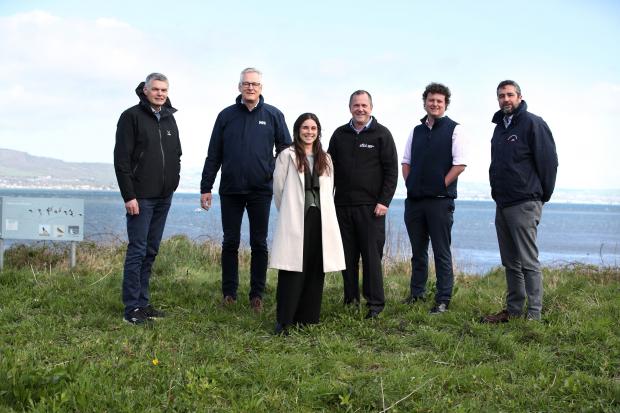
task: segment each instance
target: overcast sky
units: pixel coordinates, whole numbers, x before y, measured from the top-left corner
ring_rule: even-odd
[[[498,82],[508,78],[519,82],[530,110],[546,119],[556,139],[560,165],[557,185],[561,188],[620,188],[618,122],[620,118],[620,1],[532,1],[508,2],[486,1],[321,1],[118,1],[92,2],[61,0],[47,1],[0,1],[0,147],[76,162],[112,162],[116,121],[123,110],[137,103],[134,87],[151,71],[163,72],[170,78],[170,98],[176,109],[183,149],[182,174],[196,173],[202,168],[213,124],[219,111],[235,101],[239,71],[251,65],[263,70],[263,94],[267,102],[283,110],[290,127],[301,112],[315,112],[322,122],[325,148],[334,129],[350,119],[347,104],[351,91],[366,88],[373,96],[375,117],[392,131],[401,157],[408,133],[424,114],[421,97],[425,85],[435,80],[449,86],[454,96],[446,114],[464,126],[469,138],[469,164],[460,181],[486,183],[490,158],[491,116],[498,108],[494,92]]]

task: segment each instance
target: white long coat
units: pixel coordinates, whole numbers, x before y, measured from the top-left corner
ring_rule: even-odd
[[[277,159],[273,179],[273,186],[275,205],[279,212],[273,240],[269,267],[279,269],[297,272],[302,272],[303,263],[304,219],[305,183],[304,173],[297,170],[296,156],[293,148],[287,148],[280,153]],[[331,160],[328,156],[330,175],[323,175],[319,176],[323,264],[324,272],[340,271],[346,267],[342,242],[333,199],[333,168]]]

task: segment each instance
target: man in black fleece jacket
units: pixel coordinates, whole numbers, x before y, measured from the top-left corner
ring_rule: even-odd
[[[502,263],[505,268],[507,285],[506,308],[498,313],[484,317],[480,321],[487,323],[501,323],[522,315],[524,305],[527,297],[526,319],[539,321],[541,317],[543,290],[542,274],[538,258],[537,237],[537,227],[541,218],[543,204],[551,199],[555,184],[558,162],[554,139],[548,126],[543,119],[527,111],[527,103],[522,99],[520,86],[512,80],[506,80],[499,83],[497,90],[497,97],[500,109],[493,117],[492,121],[496,124],[491,143],[491,162],[489,173],[492,195],[496,203],[496,212],[495,223]]]
[[[162,317],[163,313],[153,308],[149,303],[149,282],[152,266],[158,251],[173,194],[179,183],[181,149],[177,125],[173,115],[176,110],[172,107],[168,98],[168,79],[160,73],[152,73],[137,87],[136,92],[141,102],[122,113],[117,125],[116,140],[114,151],[114,166],[120,191],[125,203],[128,238],[128,244],[125,261],[122,289],[122,296],[125,307],[124,320],[132,324],[141,324],[150,319]]]
[[[336,129],[331,138],[328,151],[332,158],[334,166],[335,194],[335,205],[345,253],[346,269],[342,272],[344,283],[344,304],[358,304],[360,299],[359,288],[359,259],[361,254],[363,267],[363,294],[367,302],[368,312],[365,318],[375,318],[383,310],[385,303],[381,263],[385,238],[385,219],[391,201],[396,189],[398,174],[397,154],[393,138],[389,130],[372,117],[372,99],[368,91],[358,90],[351,95],[349,105],[352,118],[348,123]]]

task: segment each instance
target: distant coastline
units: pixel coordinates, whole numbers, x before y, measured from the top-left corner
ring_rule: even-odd
[[[616,190],[597,190],[557,189],[554,194],[550,203],[556,204],[611,205],[620,205],[620,189]],[[53,184],[49,185],[31,184],[8,184],[0,177],[0,195],[2,190],[15,191],[30,191],[34,190],[63,191],[73,191],[77,192],[82,191],[107,192],[114,193],[118,192],[118,188],[114,185],[97,185]],[[484,201],[493,202],[489,191],[488,195],[472,193],[459,194],[458,200],[463,201]],[[177,191],[177,193],[198,195],[198,186],[193,187],[181,186]],[[405,199],[407,194],[400,191],[395,194],[394,199]],[[462,186],[468,186],[465,182]],[[217,195],[217,190],[213,192]]]
[[[118,191],[113,165],[109,163],[67,162],[58,159],[34,156],[24,152],[0,148],[0,190],[45,190],[68,191]],[[586,204],[605,205],[620,205],[620,187],[609,189],[557,188],[552,198],[552,203]],[[474,183],[461,180],[458,187],[459,200],[476,201],[491,201],[490,188],[488,182],[478,182]],[[181,180],[178,191],[180,193],[197,194],[199,190],[202,170],[198,168],[185,167],[181,174]],[[400,179],[396,192],[396,199],[404,199],[406,195],[406,190],[403,183]],[[216,179],[215,188],[220,184]]]

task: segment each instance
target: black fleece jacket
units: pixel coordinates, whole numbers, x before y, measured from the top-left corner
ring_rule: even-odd
[[[398,176],[398,164],[396,147],[391,132],[373,117],[371,124],[359,134],[348,124],[343,125],[335,130],[330,140],[328,151],[332,158],[334,167],[335,205],[340,206],[373,205],[379,203],[388,207],[395,193]]]
[[[494,114],[492,122],[497,124],[494,131],[491,143],[491,161],[489,173],[492,197],[500,208],[516,205],[531,200],[549,201],[554,190],[558,164],[558,159],[554,139],[548,126],[542,118],[527,111],[526,101],[522,101],[514,113],[510,125],[506,129],[503,122],[504,114],[501,110]]]
[[[182,153],[178,130],[173,114],[176,110],[167,99],[160,112],[160,120],[155,116],[143,91],[144,81],[135,90],[140,99],[140,103],[124,111],[121,115],[117,124],[116,141],[114,152],[114,166],[120,191],[125,202],[133,199],[165,197],[173,193],[178,186],[180,175],[180,158]]]

